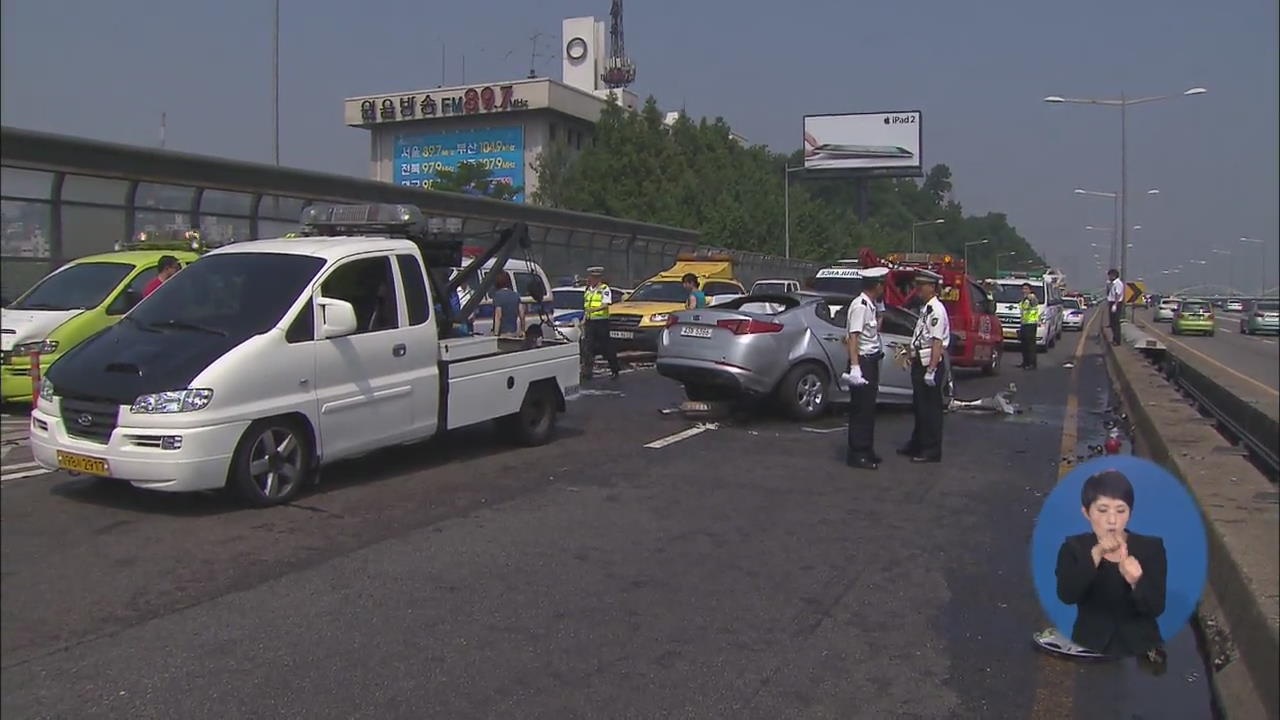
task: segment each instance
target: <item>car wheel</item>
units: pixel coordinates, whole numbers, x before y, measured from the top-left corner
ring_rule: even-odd
[[[551,385],[540,383],[534,383],[528,387],[519,412],[504,417],[499,420],[500,431],[520,444],[528,446],[536,446],[548,443],[554,431],[558,412],[556,395]]]
[[[286,418],[271,418],[253,422],[242,437],[233,456],[228,485],[239,500],[251,506],[266,507],[288,502],[297,495],[310,476],[313,460],[310,436],[297,421]]]
[[[1207,334],[1209,337],[1213,337],[1215,335],[1215,331],[1213,330],[1211,330],[1207,332]]]
[[[1001,353],[1002,355],[1000,348],[994,348],[992,352],[992,359],[988,364],[982,367],[982,372],[984,375],[991,376],[998,374],[1000,369]]]
[[[783,379],[776,391],[777,399],[783,411],[792,419],[804,421],[821,415],[825,410],[829,401],[829,379],[827,371],[815,363],[803,363],[792,368]]]

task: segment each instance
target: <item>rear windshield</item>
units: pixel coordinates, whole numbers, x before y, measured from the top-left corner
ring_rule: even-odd
[[[1188,301],[1181,304],[1181,311],[1185,313],[1190,312],[1207,312],[1210,310],[1209,303],[1202,301]]]
[[[1268,302],[1258,302],[1255,307],[1257,311],[1272,312],[1280,311],[1280,302],[1274,301],[1270,301]]]
[[[553,292],[555,308],[564,310],[571,309],[583,309],[583,290],[557,290]]]
[[[1064,309],[1081,309],[1081,305],[1078,299],[1071,298],[1065,298],[1062,302]]]

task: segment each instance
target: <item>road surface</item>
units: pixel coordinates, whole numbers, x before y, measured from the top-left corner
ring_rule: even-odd
[[[892,452],[910,431],[909,414],[882,410],[876,444],[887,462],[874,474],[844,468],[844,432],[838,415],[806,426],[768,417],[741,416],[655,449],[644,446],[689,429],[694,423],[656,412],[682,399],[679,388],[648,370],[593,382],[564,418],[557,442],[536,449],[495,448],[487,428],[330,467],[316,491],[285,507],[243,511],[217,495],[169,496],[55,474],[15,476],[1,487],[3,579],[2,708],[5,720],[33,717],[207,718],[495,717],[1130,718],[1209,717],[1208,682],[1190,630],[1171,642],[1168,674],[1148,677],[1131,661],[1081,665],[1036,653],[1029,636],[1044,624],[1027,567],[1033,520],[1064,459],[1100,442],[1111,398],[1096,343],[1069,333],[1031,374],[1007,368],[1001,377],[963,379],[958,394],[972,398],[1017,381],[1025,414],[1006,417],[950,414],[946,419],[945,465],[911,465]],[[1079,342],[1084,351],[1074,385],[1066,368]]]

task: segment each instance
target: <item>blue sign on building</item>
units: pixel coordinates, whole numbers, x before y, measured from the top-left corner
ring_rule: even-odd
[[[463,162],[479,163],[491,171],[492,180],[524,188],[524,149],[523,126],[470,129],[398,138],[395,145],[394,182],[400,185],[432,188],[439,170],[454,170]],[[524,191],[513,198],[518,202],[524,202]]]

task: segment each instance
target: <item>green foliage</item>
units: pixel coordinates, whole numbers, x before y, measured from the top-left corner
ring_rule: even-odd
[[[524,188],[492,180],[492,172],[479,163],[473,162],[461,162],[455,170],[443,169],[437,171],[435,180],[431,186],[433,190],[479,195],[501,200],[513,200]]]
[[[575,154],[562,143],[554,143],[533,163],[539,186],[532,199],[538,204],[699,230],[707,245],[782,255],[785,235],[784,168],[802,164],[799,150],[789,156],[773,153],[763,146],[745,147],[733,138],[723,118],[694,122],[682,116],[668,129],[652,96],[639,112],[630,112],[611,102],[597,122],[593,144]],[[916,249],[962,256],[965,244],[988,238],[987,244],[970,245],[970,262],[976,275],[993,275],[997,252],[1002,270],[1044,263],[1001,213],[965,215],[962,207],[951,199],[953,179],[950,167],[940,164],[931,168],[921,182],[909,179],[870,180],[867,222],[857,220],[858,197],[854,181],[792,174],[790,186],[791,255],[821,262],[852,256],[863,246],[881,252],[910,249],[913,223],[941,218],[946,223],[916,228]]]

